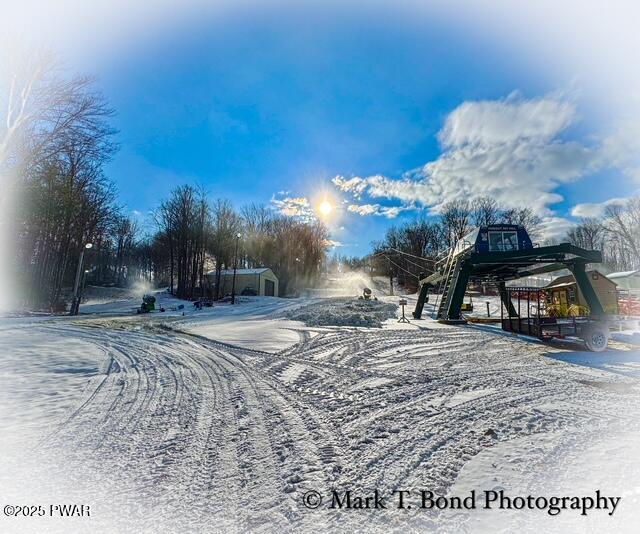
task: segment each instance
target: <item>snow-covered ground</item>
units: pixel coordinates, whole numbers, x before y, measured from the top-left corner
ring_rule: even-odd
[[[397,304],[378,300],[348,297],[334,297],[320,300],[286,312],[286,316],[291,319],[303,322],[306,326],[349,326],[372,327],[381,327],[383,322],[396,316]]]
[[[241,298],[237,305],[223,304],[197,311],[192,305],[161,294],[168,311],[136,316],[137,296],[119,295],[120,301],[83,304],[80,317],[0,319],[0,427],[2,504],[78,503],[91,505],[91,518],[55,519],[47,517],[0,518],[1,532],[238,532],[405,531],[478,532],[550,531],[571,532],[635,531],[638,520],[640,460],[637,453],[640,350],[623,342],[598,355],[512,336],[486,325],[448,326],[426,319],[405,324],[389,318],[381,328],[310,326],[287,318],[297,307],[328,304],[320,299]],[[552,517],[542,511],[520,512],[501,510],[338,510],[328,508],[332,489],[389,495],[392,490],[430,490],[440,495],[468,496],[468,492],[503,489],[514,495],[589,495],[598,490],[623,498],[613,517],[594,509],[586,517],[571,509]],[[313,489],[326,499],[318,509],[304,508],[303,496]],[[398,297],[380,297],[383,302],[397,303]]]

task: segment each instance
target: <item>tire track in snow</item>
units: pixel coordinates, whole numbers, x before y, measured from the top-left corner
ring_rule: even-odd
[[[271,510],[281,507],[283,494],[292,493],[298,485],[325,486],[333,480],[336,445],[333,438],[334,432],[297,402],[285,386],[260,375],[243,362],[243,358],[254,353],[200,340],[181,334],[155,333],[95,331],[89,333],[81,326],[65,330],[103,345],[112,361],[100,383],[62,428],[64,437],[84,452],[92,449],[106,468],[131,467],[131,457],[138,457],[138,478],[154,483],[154,489],[161,497],[164,480],[174,488],[190,488],[177,491],[172,501],[184,499],[208,492],[209,501],[219,503],[208,508],[214,513],[221,513],[239,504],[255,511],[250,522],[247,515],[239,524],[248,528],[271,522]],[[162,457],[162,464],[155,468],[149,466],[140,474],[140,463]],[[299,505],[292,495],[287,510],[290,517],[300,514]],[[256,501],[256,495],[263,487],[265,481],[269,481],[273,491],[267,491],[267,497]],[[255,514],[267,509],[265,518]]]
[[[312,514],[301,508],[299,497],[308,489],[325,491],[333,487],[358,489],[428,488],[445,493],[468,460],[499,441],[539,434],[582,433],[592,421],[610,421],[620,416],[611,407],[610,394],[580,385],[571,366],[552,364],[541,355],[547,348],[466,328],[426,328],[413,332],[353,329],[317,329],[300,335],[299,343],[276,354],[236,347],[155,324],[113,321],[91,325],[83,324],[48,327],[103,345],[110,361],[103,376],[92,379],[85,398],[51,440],[69,440],[79,451],[92,457],[92,466],[118,471],[124,479],[122,493],[135,493],[142,485],[145,496],[167,505],[168,515],[173,506],[190,513],[196,527],[214,517],[223,530],[261,530],[297,525],[315,526],[320,519],[333,528],[358,527],[358,521],[319,510]]]

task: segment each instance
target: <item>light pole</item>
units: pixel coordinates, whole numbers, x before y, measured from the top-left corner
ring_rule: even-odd
[[[237,266],[237,261],[238,245],[241,234],[237,232],[236,237],[234,257],[234,266],[232,282],[232,286],[231,305],[235,304],[235,286]]]
[[[92,243],[86,243],[82,249],[79,257],[76,274],[74,286],[72,305],[70,311],[70,315],[78,315],[79,311],[79,297],[78,293],[81,273],[85,250],[92,249]]]
[[[79,294],[79,298],[80,300],[83,298],[86,287],[86,282],[87,274],[91,271],[88,269],[84,269],[84,272],[82,278],[82,282]]]

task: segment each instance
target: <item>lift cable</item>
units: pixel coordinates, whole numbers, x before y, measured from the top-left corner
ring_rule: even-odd
[[[403,251],[393,247],[388,247],[383,250],[379,252],[368,255],[371,257],[374,257],[378,255],[389,253],[388,251],[392,251],[399,254],[422,260],[423,261],[434,263],[438,263],[438,260],[414,255]],[[416,264],[412,262],[413,264],[418,266],[423,267],[422,265]]]
[[[414,262],[405,258],[405,261],[421,269],[422,270],[426,269],[431,272],[435,272],[433,268],[424,266]],[[426,261],[431,261],[435,263],[435,261],[427,258],[421,258],[401,251],[392,247],[389,248],[389,249],[405,255],[422,259]],[[371,255],[371,257],[375,257],[380,255],[384,255],[387,257],[384,251]]]
[[[404,268],[393,261],[388,255],[383,252],[380,252],[375,254],[374,253],[373,257],[379,256],[383,256],[388,259],[389,262],[394,265],[401,270],[405,272],[419,280],[421,278],[410,271]]]
[[[432,270],[434,269],[432,267],[428,267],[424,265],[421,265],[417,263],[406,258],[404,258],[406,262],[411,264],[423,270],[425,269],[433,271]],[[402,254],[402,251],[396,251],[398,252]],[[398,249],[390,249],[395,251]],[[408,256],[414,257],[416,257],[412,255]],[[435,261],[433,260],[427,260],[430,261]]]
[[[425,261],[435,263],[437,263],[437,260],[436,260],[415,255],[400,250],[393,247],[388,247],[389,249],[404,255],[408,256]]]

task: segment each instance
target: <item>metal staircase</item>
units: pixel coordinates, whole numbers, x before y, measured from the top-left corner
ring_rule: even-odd
[[[435,318],[439,320],[456,320],[460,318],[456,317],[449,317],[449,313],[452,295],[454,293],[462,265],[466,255],[465,254],[471,246],[471,243],[461,241],[449,250],[447,255],[443,260],[443,264],[440,271],[442,274],[438,288],[438,296],[434,305],[434,310],[437,310]]]
[[[451,319],[448,315],[451,296],[455,287],[461,264],[461,256],[454,257],[447,262],[447,266],[444,277],[441,283],[442,287],[439,305],[437,311],[437,319]]]

